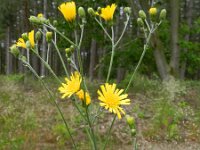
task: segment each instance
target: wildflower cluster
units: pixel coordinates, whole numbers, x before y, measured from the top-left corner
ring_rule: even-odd
[[[25,64],[30,70],[41,82],[47,90],[61,115],[72,141],[72,143],[75,149],[77,148],[68,125],[63,116],[63,113],[60,109],[56,101],[56,95],[53,94],[42,79],[33,68],[30,63],[29,60],[30,51],[37,56],[44,65],[54,77],[60,85],[58,89],[62,99],[70,99],[73,104],[80,114],[83,120],[87,125],[86,130],[92,142],[93,149],[97,149],[94,128],[93,130],[93,125],[95,122],[94,112],[95,110],[90,111],[89,107],[92,109],[91,105],[95,105],[95,101],[91,99],[84,75],[83,64],[81,57],[81,47],[84,31],[84,27],[86,23],[86,13],[84,7],[80,7],[77,9],[76,3],[72,1],[62,3],[58,7],[58,9],[61,13],[66,21],[70,24],[79,23],[80,36],[74,35],[76,37],[80,37],[79,40],[74,41],[67,37],[56,28],[57,21],[53,20],[53,26],[50,21],[41,14],[34,16],[30,16],[29,21],[40,28],[36,33],[33,29],[30,33],[24,33],[10,49],[13,54]],[[105,148],[109,138],[111,129],[116,117],[120,120],[126,113],[123,107],[131,104],[131,101],[127,93],[131,82],[140,65],[146,51],[150,40],[151,34],[154,32],[161,22],[155,25],[154,21],[157,15],[157,8],[150,8],[149,12],[149,16],[152,22],[152,26],[150,26],[146,19],[147,17],[144,11],[139,11],[139,17],[137,21],[139,25],[143,29],[147,27],[149,32],[145,31],[146,43],[144,47],[144,51],[140,58],[138,63],[126,88],[124,89],[118,89],[116,83],[110,83],[110,75],[112,68],[115,51],[125,33],[126,29],[128,25],[131,13],[131,7],[124,7],[124,13],[126,17],[124,24],[124,27],[118,39],[114,36],[114,17],[117,6],[116,4],[112,4],[105,7],[99,7],[96,12],[93,8],[89,7],[87,12],[98,24],[104,32],[106,36],[109,40],[112,48],[110,61],[106,81],[100,87],[95,94],[97,95],[99,102],[99,109],[96,111],[95,116],[99,117],[101,111],[99,111],[101,107],[104,108],[114,115],[111,126],[110,126],[104,148]],[[61,62],[66,75],[64,82],[55,74],[48,61],[49,55],[49,48],[50,44],[53,44]],[[57,40],[57,35],[66,40],[71,46],[65,49],[65,58],[61,54],[59,48],[56,42]],[[41,38],[41,36],[45,36],[48,45],[45,57],[41,56],[38,49],[38,42]],[[135,127],[135,123],[132,118],[128,117],[127,120],[132,132]],[[63,59],[66,59],[74,71],[73,70],[70,74]],[[160,20],[162,21],[166,16],[166,10],[162,10],[160,14]],[[27,49],[27,55],[21,52],[19,48]],[[104,26],[107,25],[111,31],[111,35]],[[78,62],[75,62],[74,55],[77,55]],[[79,101],[76,100],[79,99],[82,103],[82,107],[79,106]],[[72,29],[77,31],[77,25]],[[103,18],[105,24],[101,22]],[[42,26],[44,30],[40,30]]]

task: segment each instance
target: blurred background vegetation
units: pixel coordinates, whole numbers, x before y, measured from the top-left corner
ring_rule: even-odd
[[[163,8],[167,8],[167,20],[162,23],[157,32],[153,35],[149,49],[145,57],[139,73],[146,75],[151,78],[156,75],[163,79],[167,78],[170,75],[183,79],[200,79],[200,46],[199,42],[200,34],[200,22],[199,13],[200,1],[196,0],[155,0],[153,6],[160,10]],[[58,10],[57,8],[64,0],[8,0],[10,1],[2,0],[0,8],[0,74],[7,74],[24,73],[25,70],[21,62],[15,59],[9,52],[9,48],[24,32],[28,32],[33,29],[37,32],[37,28],[29,23],[28,19],[30,15],[37,15],[38,13],[42,13],[52,21],[57,19],[58,23],[57,28],[72,39],[74,39],[74,34],[72,29]],[[119,82],[125,78],[134,68],[138,61],[143,49],[144,39],[136,22],[139,10],[144,9],[148,14],[148,10],[152,5],[152,1],[140,0],[132,0],[118,1],[108,0],[104,1],[92,0],[76,1],[77,7],[84,6],[87,11],[87,7],[92,7],[96,10],[98,6],[104,6],[107,4],[116,3],[118,8],[114,18],[116,37],[118,37],[122,31],[123,25],[123,21],[125,21],[125,15],[121,11],[124,6],[130,6],[132,9],[131,19],[124,37],[117,49],[114,61],[114,67],[112,71],[112,78],[117,80]],[[109,42],[103,32],[94,20],[87,14],[87,21],[85,33],[83,41],[82,52],[82,57],[84,60],[84,65],[85,73],[90,80],[97,79],[103,79],[107,71],[108,63],[110,56],[110,51],[111,47]],[[50,62],[55,72],[62,75],[63,71],[61,67],[60,62],[52,44],[51,49]],[[41,63],[36,57],[31,56],[31,64],[39,74],[44,76],[49,74]],[[61,38],[58,38],[58,45],[62,54],[65,57],[64,49],[71,46]],[[47,44],[44,38],[40,42],[40,53],[46,53]],[[66,65],[69,65],[66,60]]]

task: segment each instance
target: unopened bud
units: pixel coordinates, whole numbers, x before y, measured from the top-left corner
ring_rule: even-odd
[[[53,33],[51,32],[46,32],[46,40],[49,44],[51,42]]]
[[[143,27],[144,25],[144,23],[142,19],[140,18],[138,18],[137,21],[138,26]]]
[[[39,19],[37,18],[39,17],[31,16],[30,15],[29,20],[30,22],[36,24],[41,24]]]
[[[78,9],[78,13],[80,18],[85,18],[86,16],[85,11],[83,7],[79,7]]]
[[[146,19],[146,15],[144,11],[142,10],[140,10],[139,13],[139,17],[143,19],[144,21]]]
[[[26,41],[28,40],[28,34],[26,33],[24,33],[21,35],[25,42]]]
[[[27,49],[31,48],[31,44],[30,41],[26,41],[26,48],[29,48]]]
[[[131,8],[129,7],[125,7],[124,10],[124,12],[130,15],[131,13]]]
[[[135,127],[135,121],[134,117],[130,116],[131,115],[126,115],[126,119],[127,123],[131,129],[134,129]]]
[[[54,26],[57,26],[58,24],[57,20],[54,20],[53,23]]]
[[[71,53],[71,49],[70,48],[66,48],[65,51],[68,55],[69,54]]]
[[[94,9],[90,7],[89,9],[88,7],[88,13],[92,16],[94,17],[96,15]]]
[[[17,44],[13,44],[10,48],[10,52],[16,57],[18,57],[20,52],[17,46],[15,45]]]
[[[40,25],[45,24],[49,24],[49,20],[43,17],[30,16],[29,19],[30,22],[34,24]]]
[[[101,13],[101,7],[98,7],[97,10],[98,13]]]
[[[70,51],[73,53],[75,49],[74,45],[71,45],[70,47]]]
[[[159,16],[160,20],[165,20],[166,18],[166,13],[167,13],[166,9],[162,9],[160,13],[160,18]]]
[[[37,31],[35,35],[36,41],[39,41],[41,38],[41,32],[39,31]]]
[[[134,138],[136,134],[136,129],[131,129],[131,134]]]
[[[70,63],[71,63],[71,58],[67,58],[67,62]]]
[[[20,58],[22,62],[26,62],[27,60],[27,58],[25,56],[21,56]]]

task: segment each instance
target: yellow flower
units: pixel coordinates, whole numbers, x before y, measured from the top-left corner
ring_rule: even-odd
[[[42,18],[43,16],[42,12],[41,14],[40,12],[37,16],[38,18]]]
[[[91,103],[91,99],[89,93],[88,92],[84,92],[81,88],[81,90],[76,93],[76,94],[79,98],[80,100],[84,101],[85,100],[86,101],[86,105],[89,105]],[[84,98],[85,97],[87,98]]]
[[[117,6],[115,5],[117,4],[112,4],[111,6],[109,5],[104,8],[101,8],[101,11],[100,16],[106,21],[112,20],[113,18],[114,13]]]
[[[79,72],[75,71],[77,72],[72,73],[70,77],[70,80],[69,78],[65,78],[66,83],[62,83],[62,86],[58,89],[62,95],[62,98],[68,97],[68,98],[72,96],[74,94],[80,90],[80,87],[82,79]]]
[[[23,38],[19,38],[17,42],[16,43],[17,47],[19,47],[26,48],[26,44]]]
[[[149,9],[149,14],[152,15],[156,15],[157,13],[157,8],[153,7]]]
[[[29,32],[28,37],[29,40],[32,48],[34,48],[35,44],[34,39],[34,30],[30,31],[32,32]]]
[[[97,92],[99,96],[98,95],[98,99],[102,102],[100,102],[100,106],[104,107],[112,113],[117,114],[118,118],[121,119],[121,114],[119,113],[125,114],[124,110],[119,106],[124,105],[129,105],[130,103],[130,99],[126,98],[128,97],[128,94],[123,94],[121,93],[125,90],[121,89],[116,89],[116,84],[111,84],[105,83],[105,85],[101,85],[101,92],[99,89]]]
[[[62,3],[58,8],[63,15],[65,19],[69,22],[73,21],[74,19],[75,21],[76,15],[76,7],[75,2],[71,1],[71,2]]]

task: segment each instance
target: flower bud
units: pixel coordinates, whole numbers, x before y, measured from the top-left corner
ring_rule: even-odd
[[[10,48],[10,52],[16,57],[18,57],[20,52],[17,46],[15,45],[17,44],[13,44]]]
[[[30,16],[29,19],[30,22],[34,24],[40,25],[45,24],[49,24],[49,20],[43,17]]]
[[[80,18],[85,18],[86,16],[85,11],[83,7],[79,7],[78,9],[78,13]]]
[[[144,21],[146,19],[146,15],[144,11],[142,10],[140,10],[139,13],[139,17],[143,19]]]
[[[71,63],[71,58],[67,58],[67,62],[70,63]]]
[[[101,13],[101,7],[98,7],[97,10],[98,13]]]
[[[57,20],[54,20],[53,23],[54,26],[57,26],[58,24]]]
[[[28,34],[26,33],[24,33],[21,35],[24,41],[27,41],[28,39]]]
[[[90,7],[91,8],[87,8],[89,9],[87,10],[90,15],[94,17],[96,15],[94,9]]]
[[[51,32],[46,32],[46,40],[49,44],[51,42],[53,33]]]
[[[39,17],[34,16],[30,16],[29,19],[30,22],[36,24],[41,24],[39,19],[37,18]]]
[[[160,13],[160,18],[159,16],[160,20],[165,20],[166,18],[166,13],[167,13],[166,9],[162,9]]]
[[[124,10],[124,12],[130,15],[131,13],[131,8],[129,7],[125,7]]]
[[[75,49],[75,48],[72,44],[70,47],[70,51],[73,53]]]
[[[39,41],[41,38],[41,32],[39,31],[37,31],[35,35],[36,41]]]
[[[143,27],[144,27],[144,23],[142,19],[140,18],[138,18],[137,21],[138,26]]]
[[[26,41],[26,48],[29,48],[27,49],[31,48],[31,44],[30,41]]]
[[[70,48],[66,48],[65,51],[68,55],[69,54],[71,53],[71,49]]]
[[[155,16],[157,13],[157,8],[153,7],[149,9],[149,15],[151,16]]]
[[[131,129],[135,128],[135,122],[134,117],[130,116],[131,115],[126,115],[126,119],[127,123]]]
[[[22,55],[20,58],[22,62],[26,62],[27,60],[27,58],[26,57]]]
[[[136,129],[131,129],[131,134],[134,138],[136,134]]]

